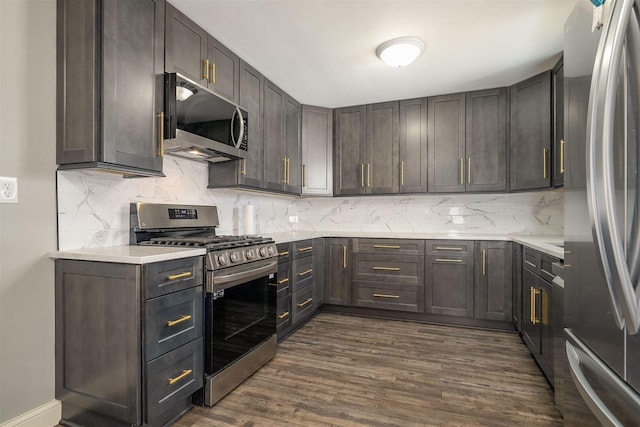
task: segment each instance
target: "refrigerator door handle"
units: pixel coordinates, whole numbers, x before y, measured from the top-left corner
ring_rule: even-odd
[[[605,277],[617,326],[621,329],[626,325],[629,334],[636,334],[640,326],[638,303],[639,298],[631,281],[630,274],[626,261],[625,250],[619,236],[620,229],[616,215],[615,200],[614,152],[613,147],[618,74],[622,60],[628,23],[631,18],[635,0],[613,1],[612,12],[606,24],[596,57],[590,93],[587,129],[587,193],[593,234]]]
[[[569,363],[570,372],[578,391],[591,411],[600,422],[605,426],[615,426],[623,427],[623,425],[606,406],[589,383],[580,366],[580,358],[575,348],[566,340],[566,352]]]

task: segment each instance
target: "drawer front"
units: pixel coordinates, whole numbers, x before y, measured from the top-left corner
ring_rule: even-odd
[[[401,240],[395,239],[353,239],[353,252],[356,253],[381,254],[392,255],[424,255],[425,251],[425,244],[423,240],[411,240],[405,239]]]
[[[190,258],[159,262],[143,265],[143,283],[145,283],[146,293],[146,299],[152,298],[192,287],[203,285],[203,257]]]
[[[422,311],[419,305],[420,300],[419,295],[419,287],[411,285],[401,285],[389,286],[384,284],[366,283],[355,282],[356,306],[404,311],[415,312]]]
[[[523,251],[523,267],[528,270],[538,275],[540,274],[540,269],[541,253],[533,249],[524,246]]]
[[[555,276],[552,272],[552,264],[559,261],[559,259],[549,255],[540,253],[540,270],[539,274],[542,278],[548,282],[552,282]]]
[[[292,292],[295,292],[314,283],[314,274],[313,257],[306,257],[293,261],[292,266]]]
[[[151,299],[146,302],[145,328],[146,342],[146,361],[151,360],[203,335],[203,288],[201,286]]]
[[[296,259],[313,255],[314,249],[313,239],[309,239],[307,240],[297,241],[292,243],[292,250],[294,259]]]
[[[424,257],[420,256],[413,256],[361,254],[356,254],[353,259],[354,265],[354,280],[365,281],[405,283],[417,285],[423,283],[424,271]]]
[[[146,396],[147,420],[152,420],[180,400],[187,398],[194,392],[203,386],[203,368],[204,364],[203,357],[203,338],[198,338],[146,364]]]
[[[286,329],[291,325],[292,313],[291,306],[292,298],[290,294],[288,295],[277,299],[277,303],[276,320],[277,329],[281,330]]]
[[[426,251],[427,255],[451,256],[460,257],[473,257],[474,253],[474,241],[450,240],[426,240]]]
[[[278,269],[276,279],[277,290],[278,298],[285,295],[289,295],[291,292],[291,285],[292,281],[291,278],[291,263],[278,263]]]
[[[292,319],[293,325],[297,324],[313,313],[314,304],[313,301],[313,287],[309,286],[293,294],[292,303]]]
[[[278,256],[279,254],[278,261],[280,263],[284,263],[288,262],[292,259],[291,252],[291,243],[281,243],[276,245],[277,246]]]

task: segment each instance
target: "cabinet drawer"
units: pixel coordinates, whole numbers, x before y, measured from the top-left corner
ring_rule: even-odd
[[[314,249],[313,239],[306,240],[298,241],[292,243],[293,258],[296,259],[313,255]]]
[[[453,256],[458,257],[473,257],[474,251],[474,241],[450,240],[426,240],[426,251],[427,255]]]
[[[397,284],[362,283],[356,282],[355,284],[356,306],[406,311],[415,312],[422,311],[419,305],[420,299],[418,293],[419,287],[413,285]]]
[[[202,286],[192,288],[152,299],[146,302],[145,330],[146,342],[146,360],[151,360],[186,343],[202,336],[203,332],[202,320],[203,316],[203,291]]]
[[[203,338],[198,338],[146,364],[146,420],[152,420],[177,402],[188,397],[194,392],[203,386]]]
[[[190,258],[159,262],[143,265],[143,280],[146,290],[146,299],[152,298],[203,284],[203,257]]]
[[[288,328],[291,324],[292,315],[291,310],[291,303],[292,299],[291,295],[287,295],[277,299],[276,321],[276,325],[278,330],[283,330]]]
[[[292,259],[291,252],[291,243],[281,243],[276,245],[277,246],[278,256],[279,254],[278,261],[280,263],[284,263],[289,261]]]
[[[540,274],[540,269],[541,253],[533,249],[524,246],[523,251],[523,264],[524,268],[538,275]]]
[[[313,311],[314,306],[313,299],[313,286],[309,286],[293,294],[292,303],[292,321],[294,325],[299,323],[302,320],[309,316]]]
[[[353,239],[353,252],[356,253],[382,254],[395,255],[424,255],[424,251],[425,245],[423,240],[408,240],[386,239]]]
[[[291,292],[291,263],[288,262],[283,264],[279,262],[277,274],[275,281],[277,286],[277,290],[278,298],[285,295],[289,295]]]
[[[424,257],[420,256],[415,256],[360,254],[354,255],[354,280],[364,281],[387,282],[417,284],[423,283],[424,271]]]
[[[309,285],[313,284],[314,278],[314,274],[313,257],[305,257],[293,261],[292,266],[292,277],[291,281],[292,283],[291,287],[293,293]]]
[[[559,261],[559,259],[549,255],[541,253],[540,255],[539,274],[543,279],[550,283],[552,282],[555,276],[552,272],[552,264]]]

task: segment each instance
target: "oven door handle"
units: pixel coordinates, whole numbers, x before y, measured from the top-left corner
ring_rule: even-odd
[[[277,266],[278,260],[276,258],[265,264],[261,263],[260,266],[250,270],[218,276],[214,275],[213,278],[213,285],[218,289],[228,287],[233,285],[250,281],[254,279],[259,278],[277,271]]]

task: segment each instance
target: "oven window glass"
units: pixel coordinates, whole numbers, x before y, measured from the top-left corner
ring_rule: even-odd
[[[213,374],[221,370],[273,335],[276,330],[276,287],[270,284],[267,276],[225,289],[223,295],[218,295],[214,300],[214,294],[207,294],[206,301],[206,315],[206,374]]]

